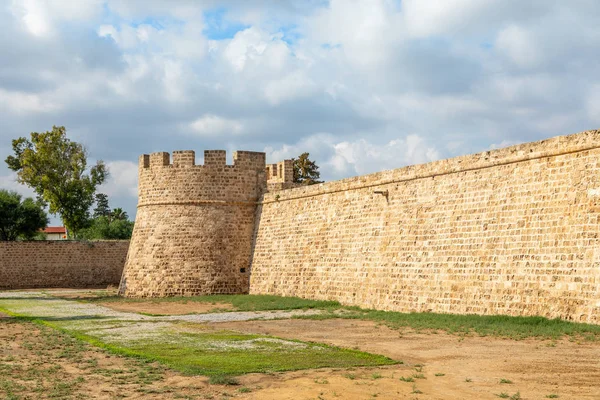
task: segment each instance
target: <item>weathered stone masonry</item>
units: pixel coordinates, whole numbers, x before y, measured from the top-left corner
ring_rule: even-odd
[[[542,315],[600,324],[600,131],[588,132],[318,185],[277,191],[291,186],[291,163],[266,166],[263,153],[237,153],[233,167],[225,165],[225,152],[206,152],[204,166],[193,166],[194,152],[175,152],[172,165],[166,152],[140,158],[140,205],[120,292],[130,296],[156,296],[209,293],[262,293],[338,300],[345,304],[385,310],[518,315]]]
[[[123,269],[130,241],[102,241],[86,242],[64,241],[30,241],[28,242],[0,242],[0,289],[47,288],[58,288],[105,287],[109,285],[118,285]]]
[[[345,304],[385,310],[518,315],[539,315],[600,324],[600,131],[591,131],[517,146],[318,185],[265,194],[257,213],[261,217],[256,232],[250,292],[335,300]]]
[[[172,164],[169,153],[155,153],[139,157],[139,199],[137,216],[128,256],[119,291],[124,295],[137,297],[211,294],[248,293],[252,238],[255,212],[259,197],[266,187],[265,166],[265,154],[252,152],[234,152],[234,165],[226,165],[226,152],[219,150],[204,152],[204,165],[195,165],[195,153],[191,151],[174,151]]]

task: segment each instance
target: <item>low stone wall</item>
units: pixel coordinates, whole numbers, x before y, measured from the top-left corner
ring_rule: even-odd
[[[55,288],[73,288],[102,287],[119,284],[128,251],[129,241],[101,241],[89,242],[67,241],[30,241],[26,242],[0,242],[0,289]]]

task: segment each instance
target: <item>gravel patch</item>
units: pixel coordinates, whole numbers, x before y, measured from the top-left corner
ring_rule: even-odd
[[[197,314],[162,317],[157,317],[166,320],[173,320],[190,322],[209,323],[244,321],[255,320],[259,319],[263,320],[282,319],[288,319],[295,316],[306,315],[306,316],[319,314],[321,310],[310,310],[269,311],[247,312],[229,312],[219,313]]]
[[[274,344],[278,351],[304,349],[308,348],[308,344],[275,338],[258,338],[256,339],[233,341],[212,341],[201,343],[205,350],[221,351],[226,350],[242,350],[265,351],[273,350],[273,346]]]
[[[172,329],[174,324],[170,322],[135,322],[131,323],[125,323],[120,326],[98,326],[92,329],[88,332],[109,342],[124,343],[141,340],[165,339],[165,330]]]
[[[254,320],[288,319],[297,316],[308,316],[318,314],[322,311],[313,309],[303,310],[240,312],[232,312],[163,316],[148,316],[130,312],[117,311],[96,304],[82,303],[72,300],[58,299],[40,291],[25,291],[23,292],[0,292],[0,304],[8,309],[31,316],[46,317],[50,319],[76,320],[95,319],[116,319],[124,321],[180,321],[196,323],[236,322]]]
[[[0,292],[0,306],[11,311],[28,316],[35,316],[57,324],[63,328],[98,337],[108,342],[124,344],[142,341],[155,342],[163,344],[168,343],[195,342],[194,338],[179,334],[187,330],[177,322],[183,322],[200,325],[210,323],[233,322],[256,320],[288,319],[295,316],[319,314],[319,310],[262,311],[254,312],[230,312],[184,315],[160,316],[148,316],[132,312],[118,311],[99,305],[54,297],[41,291],[25,291],[21,292]],[[290,350],[306,345],[283,340],[259,338],[246,341],[229,342],[218,340],[195,344],[209,350],[243,349],[254,350],[275,346]]]

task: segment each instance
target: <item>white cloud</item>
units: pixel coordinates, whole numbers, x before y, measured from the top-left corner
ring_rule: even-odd
[[[36,36],[44,36],[51,32],[51,24],[46,15],[42,5],[35,1],[31,0],[26,0],[22,2],[13,1],[13,12],[20,16],[25,26],[29,31],[32,34]]]
[[[138,164],[130,161],[121,161],[110,161],[106,163],[109,172],[109,176],[105,183],[98,187],[97,192],[106,194],[110,197],[137,197],[138,169]]]
[[[307,35],[319,45],[324,44],[334,47],[340,45],[345,57],[355,67],[363,69],[379,65],[388,61],[391,55],[390,50],[403,41],[406,35],[401,19],[401,15],[392,2],[387,0],[362,0],[354,1],[350,7],[346,0],[332,0],[327,8],[319,11],[308,24]]]
[[[281,35],[271,35],[264,31],[253,27],[238,32],[230,41],[224,49],[222,53],[224,58],[229,62],[235,72],[241,72],[246,67],[248,63],[265,67],[272,71],[279,71],[286,66],[286,59],[290,54],[288,47],[281,39]]]
[[[596,124],[600,125],[600,84],[596,84],[591,87],[586,97],[585,109],[590,120]]]
[[[155,17],[166,16],[170,16],[182,19],[188,19],[192,20],[201,18],[203,8],[199,1],[195,0],[129,0],[125,1],[119,0],[107,0],[107,5],[110,10],[116,14],[125,18],[137,20],[150,16]]]
[[[500,99],[508,104],[514,103],[529,104],[533,102],[540,102],[553,99],[554,94],[562,90],[561,86],[563,83],[556,81],[552,75],[544,73],[538,73],[536,74],[526,74],[513,76],[508,74],[504,74],[492,77],[486,82],[488,89],[493,91]]]
[[[24,197],[30,197],[35,198],[36,196],[34,191],[29,187],[25,185],[21,184],[17,182],[17,176],[16,172],[12,172],[7,175],[0,175],[0,189],[6,189],[4,190],[14,191],[20,194]]]
[[[123,49],[133,49],[148,39],[148,32],[142,27],[135,28],[124,24],[117,29],[114,25],[101,25],[97,30],[97,34],[101,37],[110,37]]]
[[[164,86],[165,97],[171,101],[184,101],[186,96],[185,95],[184,67],[182,62],[168,59],[163,61],[162,67],[163,67],[162,81]]]
[[[487,10],[498,6],[502,0],[489,0],[485,1],[473,0],[403,0],[402,7],[404,11],[405,21],[411,34],[418,37],[425,37],[441,33],[455,31],[455,30],[470,26],[474,18]]]
[[[424,163],[436,160],[440,158],[440,153],[433,147],[428,145],[423,138],[417,135],[409,135],[405,137],[392,140],[384,144],[378,144],[372,143],[365,139],[360,139],[353,142],[344,141],[339,143],[334,146],[335,154],[328,163],[334,166],[340,175],[345,175],[349,172],[358,175],[374,172],[385,169],[394,169],[407,165]]]
[[[526,2],[518,0],[402,0],[404,19],[411,36],[424,38],[439,35],[446,35],[450,36],[482,34],[500,28],[509,21],[517,21],[521,23],[527,23],[532,20],[537,20],[553,10],[558,2],[543,0],[531,0]]]
[[[201,136],[237,135],[243,133],[244,129],[244,124],[236,120],[231,120],[215,115],[208,114],[201,117],[192,122],[189,127],[190,127],[192,132]]]
[[[17,114],[36,113],[40,112],[44,113],[56,111],[60,109],[60,105],[55,103],[52,98],[53,97],[46,94],[35,94],[12,91],[8,91],[0,88],[0,107],[13,112]]]
[[[123,23],[118,26],[105,24],[100,25],[96,31],[99,37],[111,37],[122,50],[135,51],[162,57],[173,57],[188,60],[199,60],[205,55],[208,48],[208,42],[203,35],[204,25],[199,21],[190,21],[181,26],[177,24],[162,29],[158,29],[151,25],[145,24],[140,24],[134,27],[127,23]]]
[[[310,95],[316,88],[315,83],[302,72],[298,71],[285,76],[281,79],[268,82],[265,88],[265,96],[271,105],[276,105],[282,102],[301,97]]]
[[[499,50],[505,53],[511,62],[522,68],[532,68],[539,64],[541,56],[540,52],[541,50],[529,31],[519,26],[511,25],[499,33],[496,41],[496,45]]]
[[[39,37],[47,37],[55,34],[59,24],[63,21],[83,21],[91,19],[98,15],[102,9],[102,0],[96,0],[74,1],[68,0],[13,0],[11,8],[12,13],[21,20],[27,30],[33,35]]]
[[[489,150],[492,150],[499,149],[515,145],[519,144],[521,142],[510,140],[504,140],[499,143],[494,143],[489,146]]]
[[[270,147],[266,148],[268,163],[296,157],[303,152],[310,152],[312,160],[317,162],[323,177],[327,179],[339,179],[344,177],[371,173],[386,169],[393,169],[413,164],[418,164],[433,161],[440,158],[440,153],[436,148],[428,144],[424,138],[413,134],[391,140],[386,143],[379,144],[366,139],[359,139],[351,141],[339,141],[330,134],[317,134],[291,145],[284,145],[277,149]]]

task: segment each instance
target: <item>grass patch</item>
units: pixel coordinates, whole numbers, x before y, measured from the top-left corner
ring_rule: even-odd
[[[321,344],[287,340],[257,335],[252,335],[223,331],[218,332],[176,333],[171,337],[162,337],[157,340],[149,340],[145,339],[128,343],[128,348],[135,353],[160,362],[185,374],[214,376],[225,375],[232,376],[250,373],[264,373],[329,367],[336,368],[345,368],[357,366],[371,366],[395,364],[395,361],[383,356]],[[186,338],[177,342],[177,336]]]
[[[242,334],[237,332],[197,329],[190,329],[190,324],[172,322],[168,328],[156,329],[149,327],[152,332],[152,336],[129,337],[105,336],[106,331],[112,331],[114,320],[101,323],[90,319],[84,326],[78,323],[74,329],[71,321],[57,321],[49,317],[33,317],[13,313],[7,310],[7,314],[13,315],[18,320],[30,321],[53,328],[113,353],[150,361],[157,361],[173,369],[188,375],[225,376],[232,376],[256,372],[264,373],[329,367],[336,368],[346,368],[358,366],[372,366],[396,364],[394,360],[383,356],[321,344],[282,339],[261,335]],[[126,329],[127,335],[135,328]],[[104,331],[103,327],[109,328]]]
[[[444,331],[451,334],[463,335],[476,334],[482,336],[490,336],[514,339],[518,340],[527,338],[558,339],[567,336],[582,338],[588,341],[595,341],[600,340],[600,326],[541,317],[532,317],[465,315],[430,313],[404,313],[388,311],[367,310],[356,307],[340,307],[341,312],[325,312],[318,315],[296,316],[292,318],[305,319],[325,319],[336,318],[369,320],[379,323],[383,323],[392,329],[405,328],[410,328],[420,331]]]
[[[234,386],[239,384],[238,380],[234,377],[229,375],[221,374],[216,374],[218,375],[214,375],[210,376],[209,381],[210,384],[219,385],[229,385]]]

